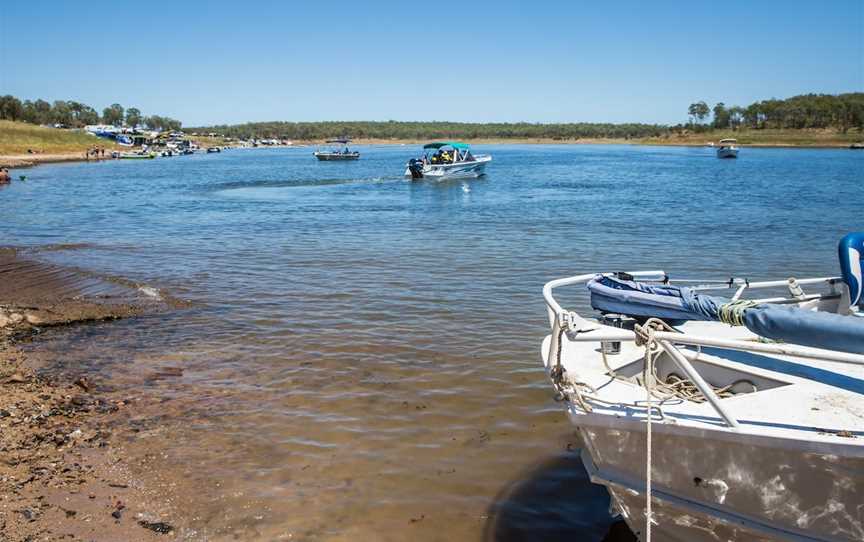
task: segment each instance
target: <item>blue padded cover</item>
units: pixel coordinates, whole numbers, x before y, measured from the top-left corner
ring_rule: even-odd
[[[593,308],[601,312],[620,314],[640,318],[656,317],[666,320],[682,321],[691,320],[717,320],[718,306],[727,300],[699,294],[688,288],[669,285],[653,285],[621,279],[609,276],[598,275],[587,284],[590,294],[590,301]]]
[[[794,307],[787,307],[769,304],[765,304],[746,309],[744,319],[746,327],[752,332],[764,337],[794,344],[860,354],[864,354],[864,318],[856,316],[804,310]]]
[[[864,233],[859,232],[848,234],[842,238],[839,244],[838,249],[842,276],[849,289],[851,302],[852,306],[858,305],[860,307],[864,308],[864,295],[862,295],[862,275],[864,275]]]

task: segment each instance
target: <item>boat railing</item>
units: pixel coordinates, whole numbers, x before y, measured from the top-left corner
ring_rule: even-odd
[[[685,354],[676,345],[710,347],[748,352],[789,356],[805,359],[864,365],[864,355],[796,345],[785,343],[771,343],[743,340],[718,338],[671,331],[655,331],[652,336],[656,342],[699,390],[729,428],[738,428],[738,421],[726,409],[713,389],[694,368]],[[552,295],[555,288],[588,282],[598,274],[592,273],[554,280],[544,284],[543,293],[550,321],[551,333],[548,354],[550,367],[560,348],[559,343],[567,330],[567,340],[571,342],[593,342],[601,344],[617,342],[637,342],[637,335],[634,331],[608,326],[585,318],[575,312],[565,310]],[[696,280],[672,280],[662,271],[638,271],[626,273],[635,280],[664,283],[696,283],[702,290],[737,287],[735,299],[739,299],[744,290],[781,287],[790,285],[789,280],[749,282],[745,279],[731,279],[727,282]],[[836,296],[835,287],[842,279],[835,277],[820,277],[795,280],[798,285],[824,284],[831,286],[831,293],[824,297]],[[766,298],[758,301],[766,303],[789,299],[803,301],[798,297],[788,298]],[[819,298],[819,294],[804,296],[808,299]]]

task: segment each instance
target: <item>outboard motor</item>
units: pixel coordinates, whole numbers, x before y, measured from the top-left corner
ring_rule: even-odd
[[[864,276],[864,232],[857,232],[848,234],[841,239],[838,248],[842,277],[848,288],[850,301],[850,306],[857,306],[864,310],[864,283],[862,283],[862,276]]]
[[[408,170],[410,171],[412,179],[419,179],[423,178],[423,162],[415,158],[412,158],[408,164]]]

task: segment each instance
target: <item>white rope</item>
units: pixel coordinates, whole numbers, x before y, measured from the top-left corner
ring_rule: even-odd
[[[648,340],[646,343],[646,349],[645,360],[646,366],[649,370],[645,371],[645,381],[647,409],[646,430],[646,505],[645,509],[646,527],[646,535],[645,542],[651,542],[652,536],[652,524],[653,520],[652,505],[652,389],[654,377],[654,355],[653,348],[656,348],[656,343],[654,337],[654,328],[649,326],[647,330]]]

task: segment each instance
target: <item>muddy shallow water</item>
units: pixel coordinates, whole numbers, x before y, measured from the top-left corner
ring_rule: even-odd
[[[52,331],[32,345],[46,360],[45,371],[85,370],[113,393],[153,397],[149,419],[164,419],[169,430],[142,430],[141,446],[164,448],[164,468],[174,474],[191,534],[204,538],[434,540],[602,540],[612,524],[604,489],[589,484],[577,456],[579,443],[552,394],[539,362],[539,343],[547,328],[540,289],[547,279],[598,269],[660,268],[692,276],[764,278],[836,273],[835,243],[844,232],[862,226],[858,206],[864,195],[864,155],[838,150],[744,149],[738,161],[717,161],[710,149],[574,146],[488,146],[495,159],[486,178],[467,182],[409,183],[399,177],[412,147],[363,147],[360,162],[318,164],[307,149],[251,150],[132,163],[54,165],[31,170],[26,181],[0,190],[5,244],[66,248],[36,253],[42,259],[146,284],[149,294],[189,301],[178,308],[123,321]]]

